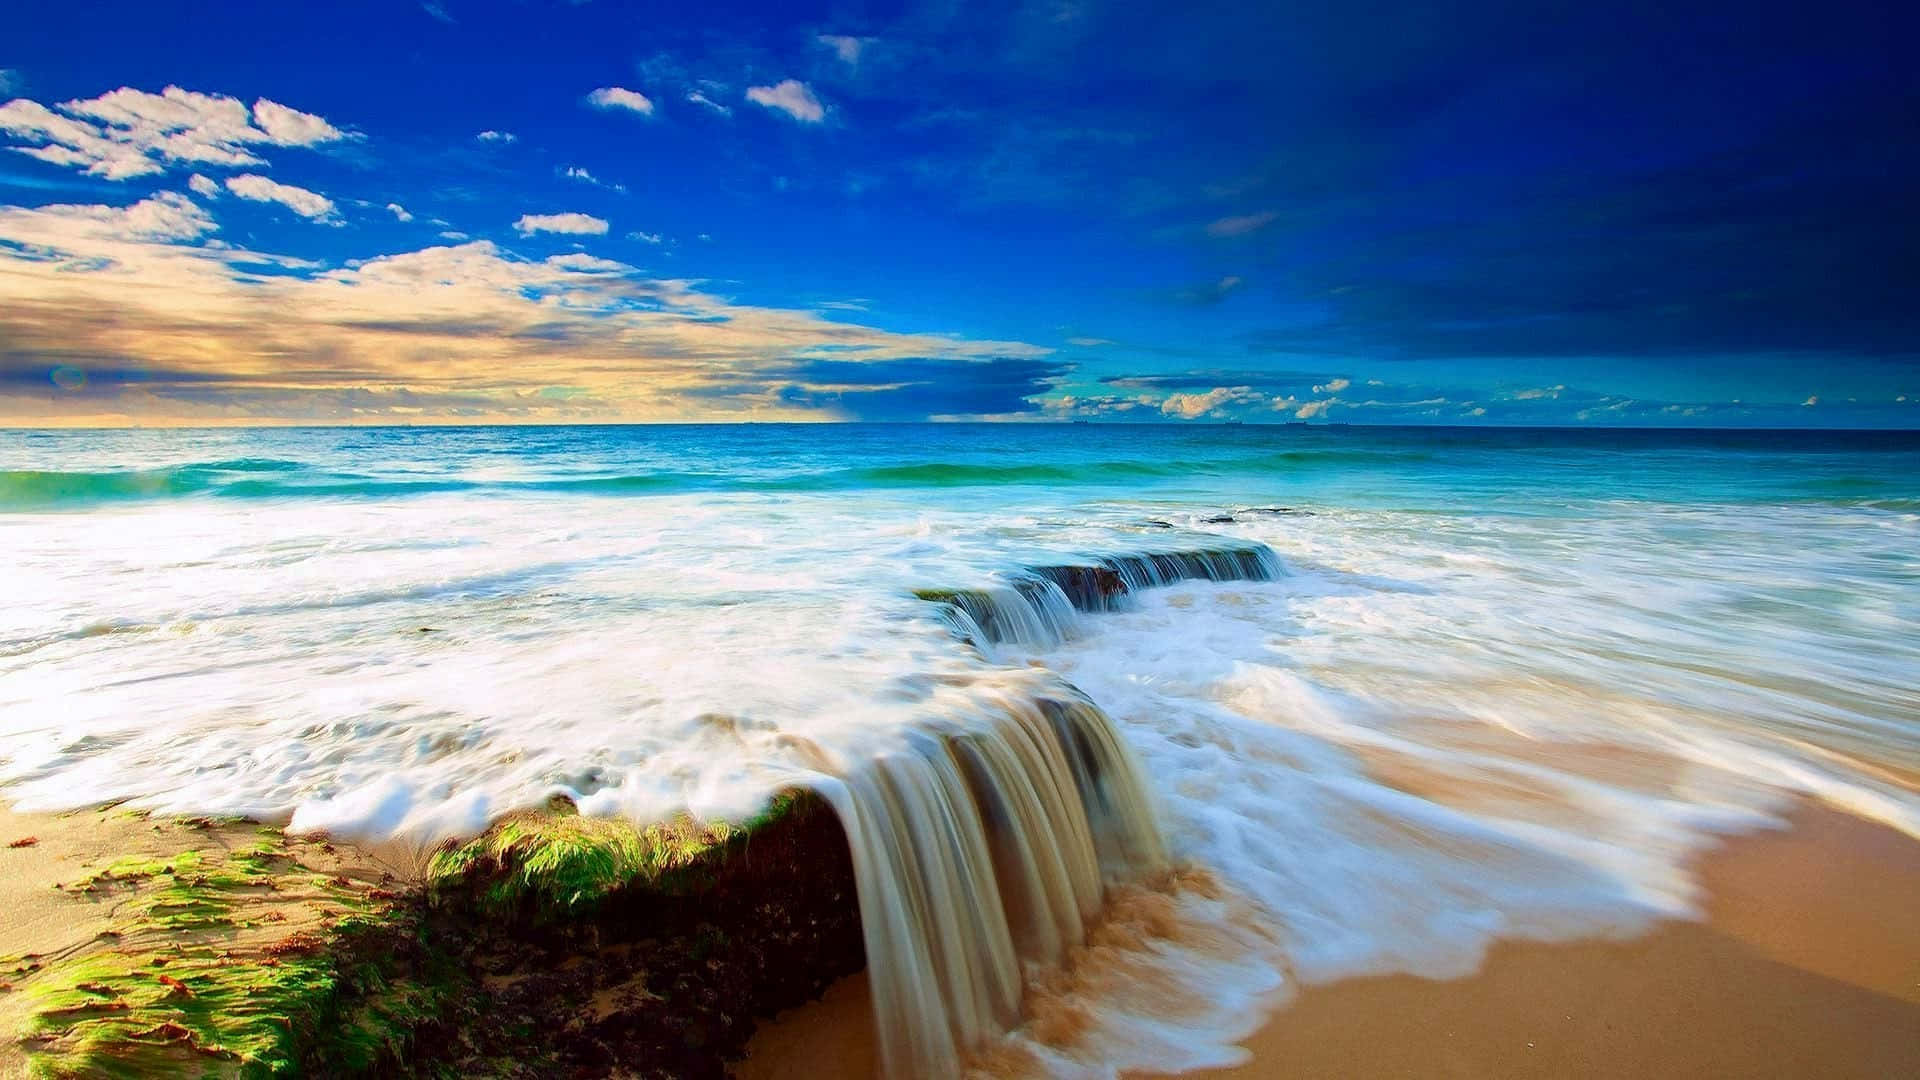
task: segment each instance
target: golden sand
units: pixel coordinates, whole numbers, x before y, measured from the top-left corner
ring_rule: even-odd
[[[1892,830],[1821,806],[1804,805],[1793,815],[1791,828],[1736,837],[1703,858],[1696,869],[1708,897],[1704,922],[1670,922],[1635,940],[1562,945],[1496,944],[1478,974],[1448,982],[1401,976],[1356,979],[1305,989],[1245,1043],[1252,1060],[1241,1067],[1198,1074],[1212,1080],[1380,1077],[1681,1077],[1920,1078],[1920,843]],[[854,1079],[878,1076],[864,979],[853,977],[834,986],[822,1002],[784,1015],[763,1027],[738,1075],[744,1080],[830,1076]]]

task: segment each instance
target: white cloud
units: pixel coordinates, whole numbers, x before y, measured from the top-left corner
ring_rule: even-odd
[[[864,48],[875,39],[841,35],[819,34],[816,39],[820,44],[833,50],[839,59],[850,66],[858,66]]]
[[[194,240],[218,229],[210,214],[185,196],[174,192],[161,192],[125,208],[91,205],[51,205],[32,210],[16,207],[0,207],[0,219],[7,226],[0,235],[30,251],[51,252],[81,250],[97,256],[111,256],[103,245],[131,242],[168,243]]]
[[[1817,406],[1821,399],[1816,395],[1810,395],[1802,404],[1803,407],[1808,407]]]
[[[478,133],[477,139],[484,142],[511,143],[517,141],[517,135],[507,132],[489,129]]]
[[[550,256],[544,261],[549,265],[563,269],[586,273],[626,273],[634,271],[635,267],[624,263],[597,257],[581,252]]]
[[[263,98],[256,101],[253,108],[254,120],[275,144],[285,146],[307,146],[345,138],[345,134],[321,117],[282,105]]]
[[[1070,416],[1099,416],[1131,413],[1143,409],[1153,409],[1156,404],[1150,397],[1144,396],[1101,395],[1079,396],[1068,394],[1057,398],[1045,399],[1040,402],[1042,410],[1050,414]]]
[[[1511,397],[1517,400],[1528,400],[1557,399],[1566,391],[1566,387],[1563,383],[1550,387],[1522,389],[1512,393]]]
[[[541,232],[577,235],[605,235],[610,225],[605,220],[582,213],[571,212],[545,215],[523,215],[512,226],[525,237]]]
[[[606,182],[595,176],[586,168],[577,166],[570,166],[564,168],[560,174],[564,177],[623,194],[627,193],[627,188],[622,184]]]
[[[1317,393],[1326,393],[1333,394],[1347,389],[1352,385],[1350,379],[1343,377],[1337,377],[1322,385],[1314,385],[1313,390]]]
[[[386,205],[386,209],[391,212],[398,221],[403,222],[411,222],[415,216],[399,204],[390,202]]]
[[[747,99],[754,103],[784,112],[802,123],[817,124],[824,120],[825,108],[806,84],[794,79],[787,79],[775,85],[750,87],[746,92]]]
[[[157,95],[125,86],[94,98],[68,101],[51,108],[29,99],[17,99],[0,106],[0,133],[32,145],[11,147],[18,152],[114,181],[159,173],[176,164],[231,167],[257,166],[265,163],[252,146],[311,147],[352,137],[322,118],[261,98],[250,108],[236,98],[188,91],[171,85]]]
[[[1071,337],[1067,339],[1067,344],[1079,347],[1093,347],[1110,346],[1118,343],[1114,340],[1096,337]]]
[[[662,245],[665,241],[664,234],[639,231],[634,231],[627,234],[627,238],[644,242],[653,245]]]
[[[706,107],[722,115],[730,116],[732,112],[731,107],[722,104],[710,98],[700,90],[694,90],[687,93],[686,98],[688,102]]]
[[[458,242],[470,239],[469,234],[454,230],[445,230],[437,234],[440,238]]]
[[[1261,395],[1248,386],[1233,387],[1217,387],[1203,393],[1192,394],[1180,393],[1171,395],[1161,402],[1160,409],[1163,414],[1184,419],[1193,419],[1214,413],[1228,406],[1251,403],[1261,401]]]
[[[616,109],[626,110],[645,115],[651,115],[654,110],[653,102],[643,94],[629,89],[618,87],[602,87],[591,92],[586,99],[589,104],[597,108],[609,110]]]
[[[1336,402],[1331,399],[1303,403],[1297,409],[1294,414],[1297,419],[1307,420],[1324,414],[1329,407]]]
[[[204,175],[196,173],[191,176],[188,181],[188,187],[195,193],[205,198],[214,199],[220,197],[221,189],[218,183]]]
[[[1224,217],[1214,221],[1205,226],[1205,232],[1210,236],[1222,238],[1242,236],[1263,229],[1277,218],[1278,214],[1272,210],[1247,215]]]
[[[277,203],[311,220],[327,223],[339,223],[334,202],[323,195],[301,187],[279,183],[257,174],[243,174],[226,179],[226,188],[234,194],[249,201]]]

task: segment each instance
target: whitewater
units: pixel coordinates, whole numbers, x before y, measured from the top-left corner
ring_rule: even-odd
[[[926,999],[900,1008],[890,1060],[949,1071],[1006,1053],[1054,1076],[1225,1064],[1262,1014],[1299,986],[1369,973],[1468,974],[1494,940],[1624,936],[1697,909],[1689,861],[1724,834],[1779,826],[1792,800],[1812,796],[1920,837],[1920,437],[1899,434],[1502,431],[1109,425],[364,429],[0,433],[0,537],[6,552],[0,628],[0,796],[29,811],[119,802],[164,813],[241,814],[419,850],[560,795],[588,814],[741,820],[793,785],[822,790],[850,826],[875,977]],[[938,896],[997,891],[1005,913],[962,928]],[[926,893],[910,918],[894,898]]]

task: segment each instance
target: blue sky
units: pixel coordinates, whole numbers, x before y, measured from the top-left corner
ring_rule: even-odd
[[[932,418],[1920,426],[1920,222],[1909,190],[1920,171],[1920,79],[1903,51],[1920,27],[1901,5],[1379,3],[1336,5],[1033,3],[741,7],[441,0],[327,5],[40,4],[9,14],[0,70],[0,423],[47,424]]]

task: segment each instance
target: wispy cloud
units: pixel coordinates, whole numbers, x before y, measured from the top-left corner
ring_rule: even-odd
[[[731,116],[732,108],[715,101],[699,90],[691,90],[686,95],[686,100],[690,103],[703,106],[725,116]]]
[[[518,136],[513,133],[490,129],[479,132],[476,137],[479,141],[492,143],[509,144],[517,141]]]
[[[832,50],[841,61],[850,66],[857,66],[866,47],[876,39],[871,38],[841,35],[821,34],[816,36],[816,42]]]
[[[322,194],[301,187],[277,182],[257,174],[245,174],[228,178],[225,183],[228,191],[245,200],[279,204],[306,218],[321,223],[338,224],[339,220],[334,202]]]
[[[442,4],[431,0],[425,0],[420,5],[422,10],[431,17],[440,22],[451,25],[456,23],[455,19]]]
[[[90,174],[117,181],[159,173],[174,165],[245,167],[266,164],[254,148],[263,146],[312,147],[352,137],[321,117],[262,98],[249,107],[233,97],[193,92],[169,85],[159,95],[124,86],[95,98],[67,101],[51,108],[30,99],[16,99],[0,106],[0,133],[29,145],[10,148],[49,163],[82,169]]]
[[[391,202],[386,205],[386,209],[393,214],[397,221],[404,223],[410,222],[414,219],[414,215],[408,211],[401,205]]]
[[[786,113],[797,121],[808,124],[822,124],[826,109],[806,84],[794,79],[787,79],[773,85],[749,87],[745,96],[751,102]]]
[[[205,175],[195,173],[188,179],[188,186],[190,190],[204,198],[215,199],[219,197],[221,193],[220,184]]]
[[[649,116],[654,112],[654,104],[648,97],[636,91],[620,87],[601,87],[588,94],[586,100],[593,107],[605,110],[623,110]]]
[[[560,173],[563,177],[623,194],[627,192],[626,185],[604,181],[583,167],[577,166],[569,166],[562,169]]]
[[[15,92],[22,81],[16,69],[0,68],[0,95],[9,95]]]
[[[1210,236],[1218,238],[1229,238],[1247,235],[1265,228],[1277,219],[1278,213],[1271,210],[1244,215],[1223,217],[1213,221],[1205,226],[1205,232]]]
[[[542,215],[523,215],[512,226],[523,236],[530,236],[540,232],[573,235],[603,235],[608,232],[609,224],[606,220],[582,213],[570,212]]]
[[[1197,306],[1208,306],[1220,303],[1244,286],[1244,280],[1236,275],[1227,275],[1216,281],[1179,290],[1174,297],[1181,302]]]
[[[655,232],[633,231],[626,234],[628,239],[640,241],[652,245],[659,246],[666,242],[665,235]]]

